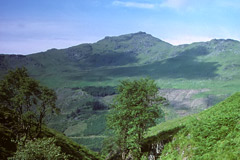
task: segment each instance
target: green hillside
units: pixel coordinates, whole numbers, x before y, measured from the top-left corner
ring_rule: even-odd
[[[0,55],[0,69],[1,77],[8,69],[12,69],[16,67],[25,66],[30,71],[31,75],[50,87],[56,88],[63,87],[76,87],[90,85],[100,85],[108,83],[115,76],[107,72],[115,72],[114,68],[120,68],[124,66],[129,66],[147,63],[151,63],[154,61],[164,59],[176,53],[172,51],[174,47],[171,45],[143,32],[139,32],[137,33],[124,35],[116,37],[107,37],[104,39],[92,44],[83,44],[65,49],[57,50],[59,49],[51,49],[45,52],[25,56],[13,55]],[[117,81],[112,81],[111,85],[116,85]]]
[[[102,142],[105,137],[105,130],[106,126],[105,121],[105,116],[108,110],[108,103],[105,97],[95,97],[80,89],[62,88],[64,89],[58,89],[57,92],[58,98],[57,102],[57,106],[61,109],[61,115],[56,116],[52,118],[52,119],[48,124],[48,126],[61,132],[62,132],[76,142],[82,144],[95,151],[100,151],[102,146]]]
[[[0,55],[0,78],[4,75],[7,70],[22,66],[27,67],[33,77],[39,80],[44,84],[52,88],[91,86],[116,86],[121,79],[131,78],[135,79],[148,76],[156,80],[158,84],[162,88],[180,88],[184,89],[189,88],[193,89],[206,88],[217,90],[218,93],[226,93],[230,94],[235,92],[239,77],[240,44],[238,41],[222,39],[177,46],[173,46],[150,35],[143,32],[136,33],[112,37],[107,37],[93,44],[83,44],[65,49],[52,49],[45,52],[38,53],[25,56],[15,55]]]
[[[219,83],[231,80],[233,81],[239,77],[239,67],[240,52],[239,54],[240,44],[238,41],[230,40],[214,40],[207,42],[194,43],[187,45],[173,46],[150,35],[142,32],[112,37],[107,37],[93,44],[83,44],[65,49],[52,49],[45,52],[38,53],[25,56],[15,55],[0,55],[0,72],[2,77],[6,70],[25,65],[32,75],[43,83],[53,88],[66,87],[75,87],[92,85],[96,86],[107,85],[105,84],[116,86],[119,80],[129,77],[134,78],[145,76],[149,76],[159,81],[159,85],[170,88],[187,88],[186,84],[191,83],[193,80],[196,84],[194,88],[203,87],[203,82],[208,88],[213,79]]]
[[[217,159],[226,159],[237,160],[240,156],[240,93],[237,93],[222,102],[198,114],[193,115],[185,117],[162,123],[152,128],[150,128],[145,140],[143,147],[146,153],[151,153],[156,157],[160,159]],[[156,150],[158,144],[158,152]],[[151,146],[155,146],[154,150]]]

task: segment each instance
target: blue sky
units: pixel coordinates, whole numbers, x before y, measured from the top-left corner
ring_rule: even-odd
[[[240,0],[0,0],[0,53],[29,54],[47,50],[53,48],[64,48],[83,43],[93,43],[107,36],[114,36],[141,31],[146,32],[160,39],[175,45],[201,41],[207,41],[216,38],[228,38],[240,40],[240,19]]]

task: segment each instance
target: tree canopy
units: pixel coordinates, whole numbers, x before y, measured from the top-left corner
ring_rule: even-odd
[[[154,81],[147,78],[143,79],[130,81],[128,80],[121,81],[121,82],[117,89],[119,93],[114,100],[114,104],[108,116],[107,122],[109,128],[113,130],[114,136],[116,136],[117,142],[116,142],[120,149],[122,155],[122,159],[126,159],[129,154],[135,159],[140,159],[141,155],[141,143],[143,139],[144,134],[149,127],[155,125],[157,117],[158,118],[162,116],[160,107],[165,98],[158,96],[158,90],[157,86]]]
[[[1,106],[9,108],[13,110],[18,121],[18,125],[15,132],[18,138],[24,136],[29,138],[33,135],[30,134],[32,129],[35,129],[34,135],[37,136],[41,133],[41,127],[45,120],[48,113],[59,112],[55,104],[57,98],[55,92],[51,89],[48,88],[41,85],[35,80],[29,76],[25,68],[18,68],[13,71],[9,71],[9,73],[5,76],[3,80],[0,81],[0,104]]]

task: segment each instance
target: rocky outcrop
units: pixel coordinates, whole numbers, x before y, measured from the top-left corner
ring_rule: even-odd
[[[153,143],[150,152],[149,150],[148,160],[156,160],[159,155],[160,155],[164,147],[164,143],[162,140],[161,142],[154,144]]]
[[[208,89],[198,89],[200,90],[194,89],[160,89],[159,91],[159,95],[164,97],[169,101],[170,105],[174,107],[174,109],[179,116],[185,116],[190,114],[200,112],[198,111],[204,110],[217,103],[227,97],[225,96],[216,96],[210,95],[203,97],[197,98],[193,96],[195,96],[200,93],[211,91]]]

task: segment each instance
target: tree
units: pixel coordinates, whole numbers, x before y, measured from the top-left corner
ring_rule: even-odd
[[[18,68],[13,71],[9,71],[9,73],[5,76],[3,80],[0,81],[0,104],[5,107],[9,108],[13,110],[18,120],[18,126],[14,128],[16,128],[17,137],[25,136],[27,138],[33,138],[31,133],[33,128],[35,129],[35,136],[38,136],[41,132],[41,127],[48,113],[57,112],[59,111],[55,105],[56,99],[56,95],[54,91],[45,87],[41,85],[27,74],[27,70],[24,68]]]
[[[158,89],[154,81],[147,78],[146,79],[134,80],[135,81],[126,80],[122,81],[118,87],[119,94],[115,97],[114,101],[114,105],[112,107],[108,116],[107,121],[108,126],[113,132],[116,137],[117,141],[117,145],[121,148],[122,159],[126,159],[127,155],[131,155],[134,159],[141,159],[141,144],[144,135],[147,129],[151,126],[155,125],[156,121],[155,120],[161,116],[161,111],[160,106],[166,99],[157,95]]]

